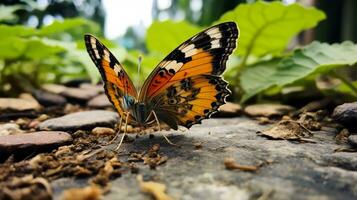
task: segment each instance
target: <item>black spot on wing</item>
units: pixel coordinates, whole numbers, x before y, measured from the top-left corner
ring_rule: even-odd
[[[97,40],[96,41],[96,46],[98,53],[100,57],[103,57],[104,53],[104,48],[102,44]]]
[[[165,59],[166,60],[174,60],[178,63],[180,62],[184,64],[192,60],[192,58],[190,57],[185,57],[185,53],[178,49],[176,49],[168,55]]]
[[[109,64],[111,68],[115,68],[114,67],[117,62],[117,61],[113,54],[109,53],[109,60],[110,58]]]
[[[198,49],[202,49],[206,50],[211,48],[211,44],[210,42],[212,38],[206,33],[204,32],[202,33],[198,36],[199,37],[193,39],[192,43],[193,43],[195,48]]]
[[[169,73],[173,75],[176,73],[174,69],[169,69]]]

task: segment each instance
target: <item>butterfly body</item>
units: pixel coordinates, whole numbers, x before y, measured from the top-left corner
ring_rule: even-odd
[[[146,125],[150,119],[150,115],[151,111],[150,107],[146,104],[142,102],[138,102],[134,104],[131,114],[132,115],[134,119],[137,124],[138,125],[142,127]]]
[[[99,70],[103,79],[105,91],[108,97],[118,112],[122,120],[126,119],[127,122],[141,127],[150,126],[155,120],[165,123],[173,129],[177,129],[179,125],[189,128],[194,124],[200,123],[204,119],[209,118],[219,107],[225,103],[225,99],[230,93],[225,82],[221,76],[225,69],[226,62],[229,56],[235,48],[239,32],[235,22],[226,22],[207,29],[199,33],[183,43],[160,62],[148,77],[138,93],[132,82],[121,65],[105,46],[101,43],[93,36],[89,35],[85,35],[85,41],[88,53]]]

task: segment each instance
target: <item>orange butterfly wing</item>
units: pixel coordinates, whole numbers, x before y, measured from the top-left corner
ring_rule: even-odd
[[[226,67],[226,61],[235,48],[239,32],[237,26],[234,22],[226,22],[209,28],[194,36],[182,44],[172,52],[158,65],[145,82],[139,96],[139,100],[148,104],[153,104],[153,108],[161,120],[165,122],[173,128],[177,130],[177,125],[182,125],[188,128],[206,118],[218,110],[219,106],[225,104],[225,98],[231,93],[227,88],[227,84],[220,76],[224,71]]]
[[[92,60],[95,64],[99,71],[103,79],[105,92],[108,97],[110,101],[114,106],[122,118],[124,118],[124,112],[128,112],[124,102],[124,96],[129,97],[132,99],[137,99],[137,92],[132,82],[122,66],[114,56],[98,39],[91,35],[85,35],[84,37],[87,50]]]

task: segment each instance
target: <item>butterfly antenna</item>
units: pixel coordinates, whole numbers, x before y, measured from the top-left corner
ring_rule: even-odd
[[[138,81],[137,88],[138,86],[137,91],[141,90],[140,89],[141,81],[141,71],[142,57],[143,56],[139,55],[138,60]]]

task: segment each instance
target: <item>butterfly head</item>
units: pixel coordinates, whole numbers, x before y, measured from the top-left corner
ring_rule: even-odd
[[[129,110],[134,107],[135,102],[135,98],[132,96],[128,95],[124,95],[123,98],[123,108],[126,108],[124,109]]]

